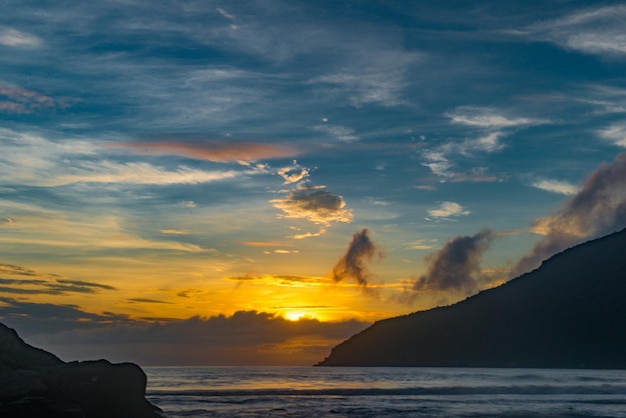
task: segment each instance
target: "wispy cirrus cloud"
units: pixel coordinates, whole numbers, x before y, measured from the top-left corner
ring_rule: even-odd
[[[133,184],[144,185],[198,184],[219,181],[237,177],[241,173],[234,171],[207,171],[181,166],[174,170],[169,170],[157,167],[147,163],[126,163],[122,164],[110,161],[102,161],[98,162],[80,162],[66,174],[60,174],[50,179],[42,181],[40,185],[61,186],[79,183]]]
[[[33,113],[42,109],[49,109],[60,105],[58,101],[49,96],[30,90],[17,87],[4,85],[5,86],[0,86],[0,111],[3,112],[19,114],[28,114]]]
[[[502,177],[484,174],[485,167],[475,167],[470,170],[474,173],[457,172],[454,168],[455,164],[454,157],[459,155],[470,156],[481,153],[491,154],[499,151],[507,146],[501,141],[516,130],[538,125],[552,123],[547,119],[513,116],[490,107],[470,106],[459,106],[452,111],[444,114],[452,124],[464,126],[471,132],[471,136],[461,140],[451,140],[432,148],[427,148],[421,151],[423,161],[422,165],[430,168],[431,172],[444,180],[457,181],[499,181]],[[475,173],[481,171],[480,175]]]
[[[535,125],[549,123],[549,120],[523,117],[514,117],[506,116],[498,111],[488,107],[466,106],[461,106],[456,108],[453,112],[450,112],[445,115],[450,118],[452,123],[465,125],[482,128],[495,129]]]
[[[565,195],[575,195],[579,191],[579,187],[570,183],[564,181],[549,179],[545,179],[541,180],[538,180],[532,183],[532,186],[542,190]]]
[[[44,43],[43,39],[33,34],[21,31],[11,27],[0,27],[0,45],[16,48],[36,48],[41,47]]]
[[[312,128],[313,130],[321,132],[329,136],[337,139],[341,141],[349,142],[354,141],[360,139],[355,134],[354,130],[351,128],[343,126],[325,124],[323,125],[317,125]]]
[[[275,144],[252,142],[248,141],[214,140],[193,141],[174,140],[170,141],[150,141],[113,143],[108,146],[127,148],[138,154],[161,155],[178,155],[191,158],[215,162],[254,161],[265,159],[292,157],[299,153],[293,148]]]
[[[87,140],[79,139],[52,140],[34,133],[22,133],[0,128],[0,141],[7,152],[0,156],[4,169],[0,174],[0,180],[6,184],[16,184],[46,187],[56,187],[82,183],[101,184],[171,185],[176,184],[199,184],[226,180],[241,176],[244,172],[232,170],[204,170],[180,165],[174,168],[156,166],[146,162],[120,162],[113,160],[116,156],[107,152],[110,148]]]
[[[521,31],[520,34],[534,38],[554,43],[564,48],[590,54],[599,55],[620,56],[626,53],[626,30],[623,23],[626,18],[626,6],[621,4],[587,8],[550,21],[537,23]]]
[[[626,147],[626,123],[622,122],[618,122],[598,131],[600,137],[613,143],[614,145],[622,147]]]
[[[25,246],[31,248],[38,247],[42,248],[69,249],[77,253],[81,250],[95,251],[120,250],[140,250],[179,251],[187,253],[212,253],[212,249],[204,248],[192,243],[167,240],[159,240],[142,237],[134,231],[125,228],[121,219],[108,213],[102,214],[91,212],[84,214],[75,211],[70,215],[63,211],[27,204],[6,202],[0,202],[0,208],[10,212],[15,221],[2,227],[7,229],[0,236],[0,244],[9,245],[16,249]]]

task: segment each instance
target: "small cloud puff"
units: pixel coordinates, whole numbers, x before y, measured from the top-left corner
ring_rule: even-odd
[[[292,166],[285,167],[278,170],[277,174],[281,176],[285,180],[283,184],[287,184],[296,183],[309,175],[309,169],[299,166],[295,160]]]
[[[542,190],[565,195],[575,195],[579,191],[579,187],[571,184],[567,182],[556,180],[547,179],[543,180],[540,180],[533,183],[532,186]]]
[[[429,210],[428,213],[430,216],[438,218],[446,218],[454,216],[469,215],[471,212],[459,204],[454,202],[445,201],[441,203],[441,204],[438,208]]]
[[[270,201],[276,208],[281,209],[285,214],[280,217],[295,219],[305,219],[316,224],[326,226],[336,222],[343,222],[350,223],[354,217],[351,210],[345,208],[345,202],[341,196],[332,193],[326,190],[325,186],[316,186],[299,184],[295,189],[287,191],[285,198]]]

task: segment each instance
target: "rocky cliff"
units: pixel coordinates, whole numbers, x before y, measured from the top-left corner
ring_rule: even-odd
[[[545,262],[537,270],[523,275],[499,287],[485,291],[456,304],[378,322],[334,348],[329,356],[318,365],[327,366],[439,366],[462,367],[535,367],[558,368],[626,368],[626,229],[605,237],[582,244],[554,256]]]
[[[7,418],[163,418],[158,408],[150,404],[145,398],[146,376],[139,366],[130,363],[112,364],[106,360],[65,363],[52,354],[29,345],[22,340],[14,330],[0,324],[0,417]]]

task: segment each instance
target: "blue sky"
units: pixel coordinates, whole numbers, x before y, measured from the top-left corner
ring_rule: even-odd
[[[144,329],[157,323],[174,329],[195,316],[205,326],[246,313],[263,323],[278,324],[284,315],[303,315],[324,329],[375,320],[453,302],[535,267],[542,259],[572,244],[625,227],[624,158],[619,156],[626,147],[626,53],[626,4],[606,1],[493,2],[319,1],[141,1],[57,2],[6,1],[0,21],[0,262],[4,267],[0,292],[0,319],[25,331],[39,343],[63,350],[64,332],[112,332],[110,326]],[[279,342],[293,348],[294,338],[315,340],[316,356],[359,326],[340,334],[320,331],[286,336]],[[456,245],[463,245],[460,264],[445,267]],[[44,318],[58,321],[60,335],[51,331]],[[440,278],[441,271],[459,279],[453,283]],[[66,352],[79,357],[85,352],[77,348]],[[249,362],[279,360],[257,357]]]

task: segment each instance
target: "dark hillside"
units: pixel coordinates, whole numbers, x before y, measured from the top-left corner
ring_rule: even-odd
[[[626,368],[626,230],[582,244],[556,255],[544,262],[540,268],[517,278],[499,287],[485,291],[454,305],[411,314],[378,322],[334,348],[329,356],[318,365],[328,366],[446,366],[469,367],[539,367],[562,368]]]

